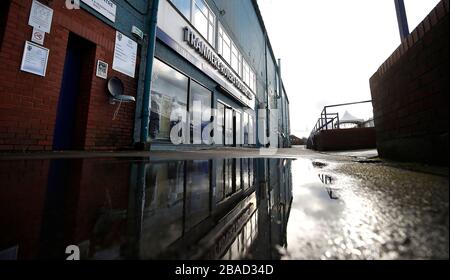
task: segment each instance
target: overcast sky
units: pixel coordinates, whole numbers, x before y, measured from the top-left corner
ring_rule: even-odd
[[[366,100],[370,100],[369,79],[381,65],[399,45],[400,41],[394,3],[393,0],[258,0],[275,54],[281,60],[282,76],[290,100],[291,128],[292,133],[298,136],[308,136],[318,117],[322,108],[326,105]],[[414,29],[440,0],[405,0],[410,30]],[[348,108],[343,108],[341,112],[346,109],[356,117],[367,118],[372,115],[372,107],[365,105]]]

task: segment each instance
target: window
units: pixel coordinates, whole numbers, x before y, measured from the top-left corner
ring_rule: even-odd
[[[204,38],[206,38],[209,43],[214,46],[215,17],[214,15],[203,0],[193,0],[193,6],[192,17],[191,21],[195,27]]]
[[[242,143],[242,115],[240,112],[236,111],[235,114],[235,144],[236,146],[240,146]]]
[[[151,94],[151,105],[149,134],[152,139],[165,140],[169,140],[172,127],[178,124],[180,120],[176,122],[170,120],[171,113],[176,110],[180,110],[187,111],[188,78],[174,69],[155,58],[154,65],[153,80]]]
[[[233,145],[234,137],[233,132],[233,109],[229,108],[226,108],[225,111],[225,145]]]
[[[213,46],[215,46],[215,16],[206,4],[204,0],[170,0],[177,9],[190,21],[201,35]]]
[[[256,92],[256,76],[255,72],[251,69],[250,70],[250,79],[249,83],[250,83],[249,85],[250,89],[254,92]]]
[[[225,137],[225,107],[222,103],[218,103],[217,107],[216,128],[214,133],[215,139],[215,144],[218,145],[222,145],[226,142],[224,141]]]
[[[243,80],[247,85],[253,92],[256,92],[256,75],[244,58],[243,63]]]
[[[191,1],[193,0],[171,0],[171,1],[177,8],[186,18],[190,20],[190,15]]]
[[[220,25],[219,26],[218,47],[218,51],[221,56],[230,64],[231,64],[231,45],[232,43],[230,38]]]
[[[232,67],[241,78],[242,75],[242,56],[238,49],[235,45],[236,44],[232,43],[231,48],[231,65]]]
[[[250,77],[250,68],[246,61],[244,59],[243,62],[243,73],[242,77],[245,84],[249,85]]]
[[[200,127],[194,122],[191,122],[191,143],[196,144],[202,144],[202,133],[211,120],[211,103],[212,93],[208,90],[194,81],[191,81],[190,104],[191,120],[194,121],[195,118],[200,117]]]
[[[248,128],[248,144],[252,145],[256,144],[255,133],[255,126],[254,119],[252,115],[249,115]]]
[[[249,75],[250,71],[253,73],[250,69],[249,65],[245,61],[241,53],[235,43],[231,39],[229,35],[224,31],[223,27],[219,23],[218,32],[218,53],[224,58],[226,62],[230,64],[233,70],[237,73],[239,77],[243,77],[245,82],[249,85],[250,81]],[[247,81],[246,82],[245,77],[247,77]]]
[[[243,143],[244,145],[248,145],[249,143],[249,114],[244,112],[243,117]]]

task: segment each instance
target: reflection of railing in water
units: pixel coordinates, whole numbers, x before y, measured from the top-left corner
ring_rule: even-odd
[[[330,198],[330,199],[335,200],[339,199],[339,196],[336,195],[336,189],[328,187],[326,187],[326,190]]]
[[[334,180],[333,177],[332,177],[328,175],[322,174],[320,174],[318,175],[322,183],[326,185],[333,184]]]
[[[339,199],[339,197],[336,193],[337,189],[329,186],[330,185],[334,184],[334,178],[328,175],[323,174],[319,174],[318,176],[322,183],[326,185],[327,185],[326,190],[330,199],[335,200]]]

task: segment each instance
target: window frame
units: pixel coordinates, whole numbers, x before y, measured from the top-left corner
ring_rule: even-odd
[[[201,83],[194,79],[188,76],[189,80],[188,95],[188,104],[187,108],[188,116],[189,127],[193,119],[191,119],[193,112],[193,87],[194,84],[201,88],[205,89],[210,94],[208,98],[209,98],[209,107],[210,113],[212,113],[213,107],[213,102],[214,100],[213,95],[213,91],[212,91],[207,87]],[[189,139],[188,143],[183,143],[186,144],[194,144],[193,139],[194,141],[191,129],[190,128],[188,132],[189,134]],[[202,114],[201,125],[202,126],[204,125],[203,120],[204,122],[203,115],[203,109],[201,113]],[[211,116],[208,123],[212,123],[214,120],[212,116]],[[202,134],[203,132],[203,126],[202,129]],[[203,145],[203,142],[200,144]]]
[[[209,44],[215,48],[215,37],[217,27],[216,20],[217,17],[207,3],[203,0],[190,0],[191,4],[190,13],[190,22],[202,37],[204,37]],[[199,31],[196,26],[195,21],[194,12],[194,8],[195,4],[201,12],[206,18],[207,26],[206,36]],[[201,2],[206,8],[209,15],[205,15],[197,3],[197,2]],[[210,28],[212,24],[213,32],[210,34]],[[209,38],[210,35],[213,37]],[[211,21],[211,17],[212,15],[212,19]]]
[[[242,68],[243,76],[242,74],[242,79],[247,86],[252,90],[252,92],[256,93],[256,89],[257,79],[256,73],[244,57],[243,59]]]
[[[230,36],[228,34],[223,27],[223,26],[220,22],[218,25],[218,39],[217,37],[218,43],[217,53],[231,66],[232,46],[234,43]],[[229,51],[229,56],[227,57],[224,52],[224,45],[225,43],[228,47]],[[228,39],[228,43],[227,44],[226,42]],[[225,40],[226,37],[227,40]]]
[[[187,100],[186,107],[188,115],[189,115],[186,121],[190,123],[191,105],[190,107],[191,99],[191,86],[192,82],[194,82],[198,85],[204,88],[211,93],[211,110],[215,109],[214,108],[214,92],[209,89],[205,84],[198,80],[192,77],[185,72],[183,71],[179,68],[165,61],[162,57],[155,55],[154,58],[155,59],[183,75],[183,76],[187,77],[188,81],[187,94]],[[150,138],[152,142],[170,142],[170,136],[169,139],[155,137],[157,138]],[[213,116],[211,121],[215,121],[215,116],[214,118]],[[192,143],[183,143],[184,145],[188,145]],[[225,104],[227,103],[222,103],[226,106],[229,106]],[[188,130],[187,133],[190,133],[190,130]],[[213,130],[213,133],[215,133],[215,130]]]
[[[242,77],[242,67],[243,57],[239,49],[233,41],[231,43],[231,53],[230,64],[232,69],[237,73],[239,77]],[[233,65],[233,59],[234,57],[237,61],[237,68],[239,69],[235,69]],[[233,47],[235,51],[236,49],[236,55],[234,55],[233,51]]]
[[[189,18],[186,18],[182,11],[178,9],[178,8],[172,0],[168,1],[177,11],[181,15],[191,24],[198,33],[224,60],[232,70],[249,88],[256,95],[257,87],[257,74],[244,57],[242,52],[229,34],[225,29],[223,25],[217,18],[217,17],[205,0],[187,0],[190,4]],[[206,19],[207,24],[206,35],[201,33],[195,24],[194,9],[194,4],[198,10],[199,9],[202,14]],[[197,3],[201,3],[206,8],[208,15],[205,14]],[[224,45],[226,45],[227,49],[226,53],[224,53]],[[235,49],[236,53],[233,52]]]

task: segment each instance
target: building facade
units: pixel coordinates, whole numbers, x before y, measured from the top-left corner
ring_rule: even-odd
[[[1,2],[0,45],[0,150],[113,150],[133,147],[141,138],[141,124],[145,95],[149,95],[149,110],[147,140],[154,149],[187,146],[237,146],[254,147],[267,145],[269,135],[273,135],[270,145],[278,147],[289,145],[289,102],[280,77],[279,69],[256,1],[194,0],[127,1],[111,0],[81,0],[79,8],[71,1],[7,0]],[[115,98],[108,87],[112,77],[118,79],[124,89],[119,93],[129,99]],[[150,23],[157,16],[155,49],[153,53]],[[148,58],[153,60],[151,81],[144,80]],[[151,82],[151,92],[145,92],[145,82]],[[183,128],[178,132],[170,134],[178,127]],[[158,10],[157,15],[152,12],[156,6]]]
[[[134,39],[137,45],[136,74],[119,72],[120,67],[113,67],[117,34],[122,34],[124,38],[133,38],[131,31],[133,25],[145,31],[148,5],[147,1],[103,1],[112,5],[109,9],[93,9],[88,5],[89,1],[81,1],[81,8],[66,5],[66,1],[7,0],[1,3],[2,7],[0,63],[0,150],[100,150],[121,148],[131,145],[134,124],[135,104],[123,104],[116,115],[117,105],[111,104],[107,91],[107,80],[96,75],[98,61],[108,65],[107,78],[115,76],[121,79],[124,85],[124,95],[137,96],[139,59],[143,43]],[[45,71],[39,75],[21,70],[25,52],[24,47],[26,42],[48,51]],[[33,12],[32,5],[38,5],[37,11],[44,13],[53,12],[51,19],[45,18],[51,25],[42,44],[32,43],[33,27],[29,23]]]

